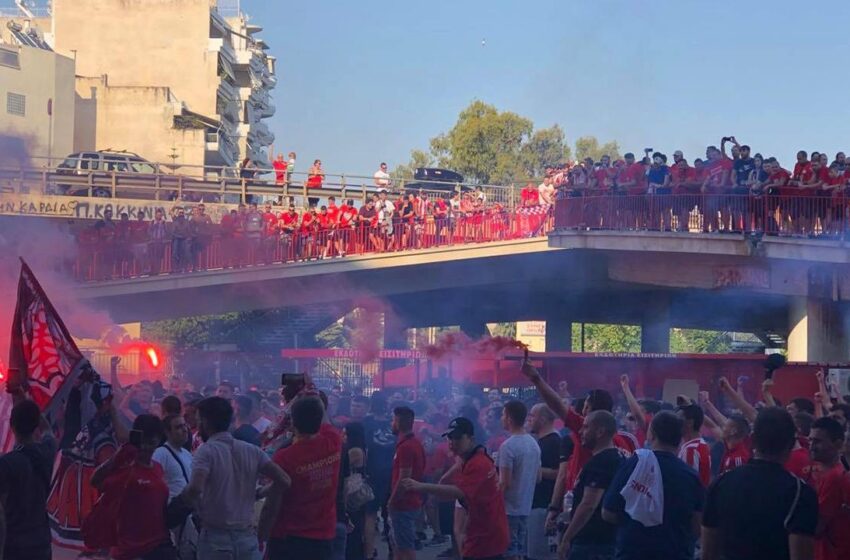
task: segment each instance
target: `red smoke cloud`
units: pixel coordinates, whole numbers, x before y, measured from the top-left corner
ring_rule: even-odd
[[[424,351],[427,357],[434,360],[439,360],[446,357],[475,354],[482,355],[489,355],[498,354],[510,349],[516,349],[527,350],[527,345],[512,338],[501,336],[489,337],[485,336],[475,342],[462,332],[451,332],[441,335],[435,344],[425,347]]]

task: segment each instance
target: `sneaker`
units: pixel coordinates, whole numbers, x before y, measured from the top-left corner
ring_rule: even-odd
[[[425,541],[425,546],[436,546],[444,544],[448,541],[447,537],[443,535],[434,535],[433,538],[426,542]]]

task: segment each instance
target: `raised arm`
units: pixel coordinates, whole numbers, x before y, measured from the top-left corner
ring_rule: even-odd
[[[625,374],[620,376],[620,383],[631,412],[634,417],[639,428],[645,433],[648,431],[648,426],[646,421],[646,417],[640,405],[630,389],[629,376]]]
[[[569,414],[569,408],[565,405],[556,391],[543,380],[538,371],[528,360],[524,360],[522,367],[522,373],[534,384],[543,400],[550,409],[556,414],[563,419],[567,418]]]
[[[762,397],[765,404],[769,407],[773,407],[778,406],[772,394],[772,388],[774,383],[772,379],[768,378],[762,382]]]
[[[720,382],[720,387],[724,394],[734,403],[736,407],[740,409],[749,422],[754,422],[757,415],[756,409],[737,391],[731,385],[726,377],[721,377]]]

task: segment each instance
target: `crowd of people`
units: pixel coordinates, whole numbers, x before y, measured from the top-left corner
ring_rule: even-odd
[[[531,215],[526,207],[520,212],[512,212],[500,203],[489,203],[484,191],[453,192],[444,196],[428,195],[422,191],[391,194],[383,188],[357,207],[353,198],[337,202],[336,196],[329,196],[327,204],[300,210],[290,201],[284,210],[271,203],[240,204],[214,224],[203,203],[187,207],[177,206],[169,217],[159,208],[150,221],[143,212],[134,220],[126,213],[115,219],[111,208],[106,207],[102,219],[76,232],[80,252],[77,275],[85,279],[104,279],[196,271],[212,268],[236,268],[250,265],[342,257],[348,254],[377,253],[425,248],[450,244],[481,242],[539,235],[548,223],[550,204],[541,206]]]
[[[225,381],[195,392],[193,387],[144,382],[121,388],[114,372],[109,385],[93,375],[81,378],[71,392],[60,432],[45,423],[36,404],[18,393],[10,421],[17,447],[0,458],[3,557],[25,560],[50,558],[50,522],[59,534],[82,519],[83,556],[149,560],[200,559],[370,560],[383,555],[382,539],[393,559],[412,559],[425,547],[447,546],[440,558],[555,560],[614,559],[839,560],[850,557],[850,404],[818,373],[819,392],[782,403],[773,396],[773,378],[765,377],[755,404],[744,398],[746,380],[720,379],[718,387],[692,398],[682,395],[673,403],[635,398],[628,375],[622,375],[617,392],[599,388],[573,399],[564,381],[552,388],[528,361],[521,369],[536,391],[491,389],[432,381],[419,388],[377,391],[368,396],[338,385],[319,390],[306,376],[285,376],[280,389],[241,388]],[[87,405],[97,411],[83,426],[80,420]],[[87,448],[91,461],[76,469]],[[63,454],[51,478],[57,448]]]
[[[591,196],[621,195],[641,198],[642,202],[657,201],[654,208],[645,207],[635,201],[624,202],[615,215],[602,216],[599,208],[584,208],[584,215],[573,215],[573,225],[590,227],[675,230],[688,231],[695,227],[703,231],[761,231],[810,235],[842,235],[848,211],[846,198],[850,172],[844,152],[838,152],[832,161],[826,153],[799,151],[792,170],[785,169],[775,157],[752,153],[750,146],[740,144],[734,136],[721,138],[720,148],[708,145],[704,159],[695,158],[692,166],[680,150],[675,151],[669,164],[667,155],[652,149],[645,149],[643,157],[637,159],[634,153],[626,153],[622,159],[612,161],[611,156],[603,155],[597,163],[592,158],[547,169],[547,176],[537,189],[540,193],[556,189],[564,197],[577,198]],[[695,225],[689,217],[695,208],[701,217]],[[678,195],[680,200],[660,198],[652,195]],[[533,183],[526,188],[531,197],[535,188]],[[692,199],[682,195],[699,195]],[[813,198],[801,203],[800,198]]]

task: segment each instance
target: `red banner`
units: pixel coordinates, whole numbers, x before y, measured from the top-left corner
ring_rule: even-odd
[[[345,358],[354,359],[359,359],[364,356],[362,351],[355,349],[282,349],[281,354],[282,358],[297,359]],[[421,359],[425,357],[419,350],[399,349],[385,349],[378,352],[376,358],[379,359]]]
[[[71,389],[68,380],[76,375],[84,359],[67,329],[27,264],[23,260],[18,287],[17,302],[12,325],[7,384],[8,393],[21,387],[46,415],[53,412],[53,405],[59,401],[56,397]]]

